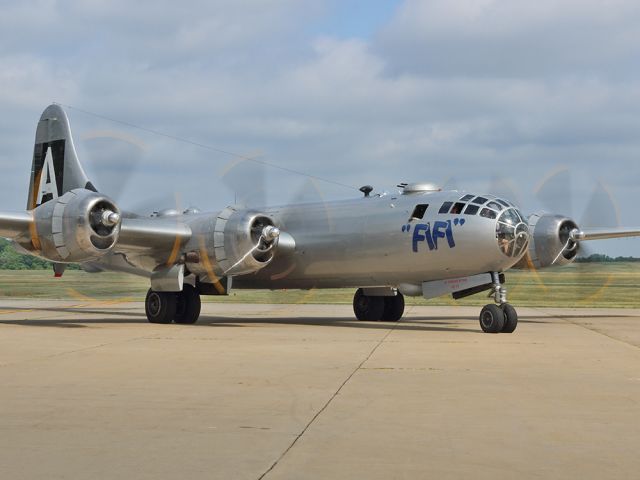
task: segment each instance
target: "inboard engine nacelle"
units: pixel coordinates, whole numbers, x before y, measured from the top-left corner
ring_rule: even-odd
[[[210,262],[187,263],[187,267],[192,273],[211,276],[212,272],[217,276],[240,275],[253,273],[267,266],[273,260],[277,246],[279,251],[283,249],[294,249],[294,243],[291,237],[277,228],[272,218],[262,213],[234,207],[228,207],[218,214],[215,222],[212,242],[207,244],[207,250]]]
[[[38,207],[33,211],[34,225],[31,230],[30,245],[24,247],[51,261],[63,263],[78,262],[78,263],[96,259],[108,253],[117,242],[120,230],[121,216],[119,209],[109,197],[85,189],[75,189]]]
[[[514,268],[526,268],[531,265],[536,268],[543,268],[555,265],[564,265],[572,263],[576,259],[579,249],[579,243],[574,238],[573,232],[579,231],[577,224],[570,218],[560,215],[543,213],[531,215],[528,220],[531,235],[531,239],[527,254]]]

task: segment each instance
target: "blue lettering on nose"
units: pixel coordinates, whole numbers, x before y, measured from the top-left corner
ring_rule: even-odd
[[[413,233],[413,252],[418,252],[418,243],[426,241],[430,250],[434,249],[433,239],[432,238],[430,224],[416,224]]]
[[[435,221],[432,228],[430,223],[424,224],[416,224],[413,231],[412,240],[412,248],[413,252],[418,252],[419,243],[426,242],[430,252],[438,249],[439,239],[446,239],[449,248],[454,248],[456,245],[453,234],[453,225],[462,226],[466,220],[457,218],[453,220]],[[410,225],[402,225],[402,232],[410,232]]]
[[[439,238],[447,238],[446,230],[451,226],[451,221],[444,222],[442,221],[438,221],[434,223],[433,231],[432,236],[433,234],[433,240],[434,246],[437,251],[439,241],[438,243]]]

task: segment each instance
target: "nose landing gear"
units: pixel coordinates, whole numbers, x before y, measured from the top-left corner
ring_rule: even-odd
[[[479,317],[481,329],[486,333],[513,333],[517,326],[518,320],[518,316],[514,307],[507,302],[507,289],[501,284],[498,272],[492,272],[493,287],[491,292],[497,305],[493,304],[486,305],[482,310]]]

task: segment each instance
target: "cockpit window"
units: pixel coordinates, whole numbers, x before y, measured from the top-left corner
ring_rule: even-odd
[[[499,211],[503,210],[504,207],[501,205],[493,201],[490,201],[486,206],[488,207],[496,210]]]
[[[440,214],[443,214],[448,213],[453,203],[454,202],[444,202],[439,211]]]
[[[465,204],[460,202],[456,202],[450,212],[452,214],[461,214],[465,206]]]
[[[496,201],[506,207],[510,207],[511,205],[507,202],[505,201],[500,199],[496,199]]]
[[[464,212],[464,214],[469,215],[475,215],[478,211],[480,207],[478,205],[468,204]]]
[[[459,201],[466,202],[474,198],[474,195],[470,194],[468,194],[464,196]]]
[[[421,205],[416,205],[411,216],[411,219],[422,219],[429,205],[427,204],[419,204]]]
[[[486,198],[478,196],[473,200],[473,204],[474,203],[481,205],[487,202],[489,200]]]
[[[497,218],[497,213],[487,208],[483,208],[480,213],[480,216],[483,217],[493,219]]]

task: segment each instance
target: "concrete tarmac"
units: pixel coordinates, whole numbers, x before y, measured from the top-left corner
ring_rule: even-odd
[[[610,479],[640,477],[640,310],[576,310],[519,308],[521,323],[514,334],[483,335],[477,323],[478,308],[412,307],[398,324],[356,322],[349,306],[203,304],[203,316],[197,326],[148,325],[142,303],[5,300],[0,301],[0,479],[467,479]]]

